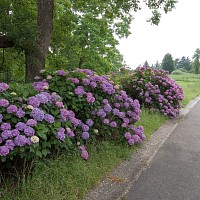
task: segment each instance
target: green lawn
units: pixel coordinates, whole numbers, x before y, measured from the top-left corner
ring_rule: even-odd
[[[88,161],[84,161],[77,155],[68,155],[54,156],[54,158],[34,162],[35,167],[33,171],[31,171],[32,175],[25,179],[22,175],[15,184],[16,186],[14,191],[13,184],[10,180],[4,180],[4,186],[0,189],[1,199],[4,200],[44,200],[71,200],[82,199],[86,194],[88,190],[98,184],[101,179],[107,175],[118,165],[125,159],[129,159],[131,154],[138,148],[138,146],[132,148],[126,144],[120,144],[112,142],[104,142],[102,146],[89,149],[90,157]],[[185,75],[173,75],[172,78],[176,80],[184,89],[185,93],[185,98],[182,105],[185,105],[192,99],[198,95],[200,95],[200,76],[188,74]],[[146,109],[142,109],[141,120],[136,124],[144,127],[147,138],[165,122],[167,118],[158,113],[154,113],[150,112]]]

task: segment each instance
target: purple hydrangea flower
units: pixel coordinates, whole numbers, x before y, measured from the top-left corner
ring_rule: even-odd
[[[120,111],[118,109],[114,108],[112,111],[114,115],[118,115]]]
[[[0,83],[0,93],[4,92],[5,91],[9,88],[9,87],[10,86],[5,83]]]
[[[86,93],[84,90],[85,89],[81,86],[78,86],[74,91],[75,94],[79,96],[81,96]]]
[[[14,137],[20,134],[19,130],[15,129],[14,128],[11,132],[11,137]]]
[[[97,116],[101,117],[105,117],[106,115],[105,111],[103,109],[99,109],[96,114],[97,114]]]
[[[103,99],[103,101],[101,101],[105,104],[108,104],[108,100],[107,99]]]
[[[27,103],[27,104],[32,106],[35,107],[35,108],[40,106],[40,100],[38,98],[34,97],[29,97]]]
[[[48,99],[49,102],[51,99],[51,94],[50,94],[47,92],[43,92],[39,93],[45,95]]]
[[[44,118],[44,112],[38,108],[34,108],[30,114],[31,118],[32,116],[34,120],[38,121],[42,121]]]
[[[109,119],[104,119],[103,122],[105,124],[109,124],[110,123]]]
[[[85,140],[89,139],[89,133],[87,132],[83,132],[82,134],[82,138]]]
[[[129,145],[134,145],[135,142],[134,139],[129,139],[128,141]]]
[[[6,130],[10,130],[11,129],[11,125],[8,123],[2,123],[1,125],[1,129],[2,131]]]
[[[110,123],[110,127],[117,127],[117,123],[113,121],[111,122]]]
[[[55,103],[58,108],[63,108],[64,106],[63,102],[57,102]]]
[[[54,117],[52,115],[46,114],[45,113],[44,118],[48,123],[54,123]]]
[[[75,136],[74,132],[70,129],[71,130],[67,130],[67,135],[71,138],[73,138]]]
[[[37,125],[37,121],[36,121],[33,119],[29,119],[26,123],[27,126],[36,126]]]
[[[11,105],[7,107],[7,112],[10,113],[16,113],[18,109],[17,106],[13,105]]]
[[[120,103],[116,103],[113,105],[117,108],[120,108],[121,107]]]
[[[93,81],[90,83],[90,85],[92,88],[96,88],[97,87],[97,83]]]
[[[79,123],[79,120],[74,117],[70,118],[71,123],[75,126],[75,127],[79,125],[80,121]]]
[[[105,104],[104,106],[104,110],[107,112],[111,112],[112,110],[112,106],[111,108],[110,104]]]
[[[9,101],[5,99],[0,99],[0,107],[8,107],[9,105]]]
[[[3,115],[1,113],[0,115],[0,123],[1,123],[3,119]]]
[[[12,131],[10,130],[4,130],[1,135],[2,139],[5,140],[12,137]]]
[[[28,136],[33,136],[35,134],[35,130],[31,127],[30,126],[26,126],[24,130],[25,135]]]
[[[86,124],[91,127],[94,123],[92,119],[87,119]]]
[[[141,139],[140,138],[138,135],[133,135],[133,137],[131,138],[133,138],[135,142],[140,142]]]
[[[64,141],[66,136],[65,133],[65,129],[61,127],[57,133],[56,136],[56,138],[62,141]]]
[[[35,97],[41,102],[39,103],[45,104],[49,101],[48,97],[45,95],[41,93],[39,95],[38,93]]]
[[[130,132],[126,132],[124,135],[127,140],[129,140],[133,137],[132,136]]]
[[[58,70],[57,73],[57,75],[62,76],[66,76],[66,72],[63,70]]]
[[[122,123],[121,126],[123,128],[127,127],[127,124],[126,123]]]
[[[24,146],[27,142],[27,138],[23,135],[17,135],[14,140],[15,147],[16,146],[20,146],[20,147]]]
[[[123,121],[124,123],[128,124],[129,123],[129,119],[128,118],[124,118]]]
[[[81,125],[83,132],[85,132],[89,131],[89,126],[88,126],[84,124],[82,124],[82,127]]]
[[[3,156],[7,156],[8,155],[10,150],[9,149],[7,146],[0,146],[0,155]]]
[[[92,93],[88,93],[86,94],[87,96],[87,101],[88,103],[92,103],[95,102],[96,99],[93,97]]]
[[[15,126],[16,129],[20,131],[23,131],[26,126],[26,124],[22,122],[18,122]]]
[[[25,112],[20,108],[16,113],[16,116],[19,118],[21,118],[25,116]]]
[[[86,86],[90,84],[90,80],[88,79],[82,79],[83,85],[87,85]]]
[[[62,98],[56,93],[52,93],[51,98],[51,102],[54,103],[58,101],[62,101]]]
[[[67,80],[71,80],[73,83],[78,84],[80,83],[78,82],[80,82],[78,78],[67,78]]]
[[[14,140],[7,140],[5,144],[5,145],[9,150],[13,150],[15,145],[13,141]]]

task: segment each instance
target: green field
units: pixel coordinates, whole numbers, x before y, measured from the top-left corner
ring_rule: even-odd
[[[200,95],[200,75],[185,73],[182,75],[171,75],[171,76],[184,90],[184,99],[182,103],[184,107],[191,99],[192,99],[199,95]]]
[[[118,165],[124,160],[130,158],[130,156],[139,146],[132,148],[126,144],[121,144],[113,142],[104,142],[100,147],[92,147],[88,150],[91,156],[88,161],[84,161],[77,155],[65,155],[55,156],[50,159],[46,159],[42,161],[34,161],[34,169],[28,173],[30,174],[26,179],[24,175],[20,176],[18,173],[14,174],[18,178],[13,182],[10,180],[4,180],[3,186],[0,190],[1,198],[3,200],[44,200],[65,200],[63,199],[72,200],[83,199],[89,189],[97,185],[100,180],[108,174]],[[183,102],[184,106],[192,99],[200,94],[200,75],[184,74],[186,75],[172,75],[171,77],[177,81],[183,88],[185,92],[185,98]],[[150,112],[146,109],[142,109],[141,119],[137,125],[141,125],[144,127],[147,138],[165,122],[166,122],[167,118],[158,113],[154,113]],[[27,171],[27,170],[24,166],[24,170]]]

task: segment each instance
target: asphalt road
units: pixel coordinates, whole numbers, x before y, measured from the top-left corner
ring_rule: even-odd
[[[122,199],[131,200],[200,200],[200,100],[191,110],[185,117],[183,121],[179,123],[173,132],[165,142],[159,150],[149,165],[149,166],[141,175]]]

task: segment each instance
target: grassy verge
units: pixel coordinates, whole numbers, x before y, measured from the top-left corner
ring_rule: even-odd
[[[91,156],[89,160],[87,161],[82,160],[78,155],[63,155],[41,161],[34,161],[35,166],[31,176],[26,179],[22,177],[18,181],[16,189],[12,190],[11,188],[13,184],[9,179],[4,182],[4,187],[0,189],[1,199],[4,200],[40,200],[38,199],[47,200],[72,200],[83,199],[89,189],[97,185],[99,181],[108,174],[125,159],[129,159],[131,154],[138,148],[136,147],[130,148],[128,145],[111,142],[104,142],[103,145],[97,148],[94,147],[88,150]],[[180,76],[173,75],[172,77],[185,89],[185,99],[183,103],[185,105],[193,98],[200,94],[200,83],[199,76],[195,76],[189,75]],[[149,112],[147,109],[143,109],[142,111],[141,120],[136,124],[144,127],[147,138],[165,122],[167,118],[158,113]]]
[[[104,177],[111,171],[120,163],[124,160],[129,158],[132,152],[138,148],[136,147],[130,148],[130,146],[123,144],[119,144],[112,142],[104,142],[102,146],[97,149],[93,148],[90,149],[89,152],[91,156],[89,160],[87,161],[82,160],[78,155],[70,156],[64,155],[55,157],[49,160],[37,161],[33,172],[32,177],[28,177],[28,179],[19,181],[17,188],[15,192],[10,191],[11,183],[9,182],[5,183],[4,191],[1,191],[3,195],[1,199],[6,200],[14,199],[27,200],[31,199],[32,200],[40,199],[47,200],[59,200],[64,199],[71,200],[82,199],[86,194],[88,190],[93,187]],[[147,109],[143,109],[143,110],[140,122],[136,125],[140,125],[144,126],[147,138],[161,125],[166,121],[166,118],[158,113],[150,113]],[[152,123],[148,122],[152,121]]]

